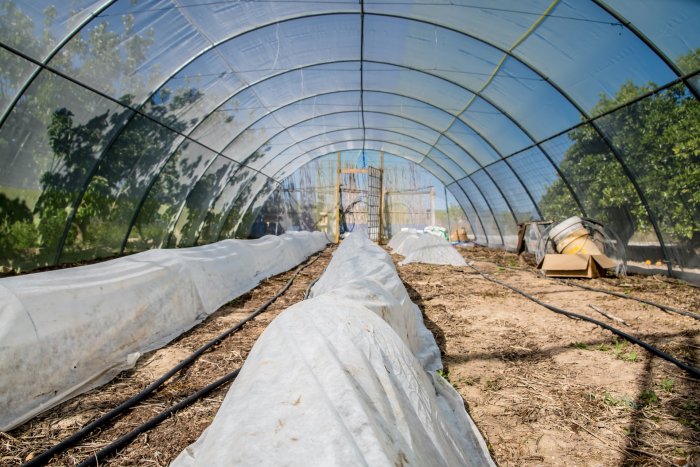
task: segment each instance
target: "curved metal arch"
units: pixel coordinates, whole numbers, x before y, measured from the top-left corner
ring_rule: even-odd
[[[392,130],[390,130],[379,128],[368,128],[371,129],[375,129],[381,131],[393,133],[409,138],[413,139],[427,145],[429,144],[427,143],[411,135],[410,135]],[[209,204],[216,203],[225,190],[227,184],[222,187],[220,192],[212,198],[212,202]],[[182,206],[176,217],[177,217],[172,229],[168,233],[168,237],[172,236],[172,234],[179,218],[182,212]],[[345,128],[340,130],[335,130],[331,132],[327,132],[326,134],[329,134],[342,131],[345,131]],[[238,167],[237,171],[246,166],[241,166],[237,162],[233,161]],[[255,170],[259,174],[268,178],[270,178],[259,170]],[[300,141],[300,143],[317,136],[319,135],[315,135]],[[203,225],[200,225],[197,230],[200,232]],[[186,199],[190,196],[188,195],[183,203],[183,208],[186,203]],[[419,153],[421,152],[416,150],[417,149],[409,148]],[[235,172],[228,178],[230,179],[237,172]],[[196,235],[195,242],[196,242],[199,236],[200,235]],[[238,198],[234,197],[233,199],[234,201]],[[202,224],[206,222],[205,219]],[[352,129],[358,129],[357,127]],[[388,140],[387,143],[391,143]],[[194,186],[198,182],[195,182]],[[253,170],[249,168],[247,169]]]
[[[309,153],[334,144],[340,144],[359,141],[363,140],[367,142],[386,144],[399,147],[417,153],[415,149],[405,145],[384,140],[372,138],[365,138],[361,139],[355,138],[346,139],[327,142],[295,156],[287,163],[278,170],[272,176],[274,179],[281,171],[286,169],[295,162]],[[374,151],[383,151],[397,157],[399,157],[420,166],[420,162],[414,162],[406,156],[388,150],[376,149],[368,149]],[[435,177],[442,182],[439,177],[427,168],[423,167],[424,169],[429,171]],[[351,130],[362,130],[358,127]],[[456,180],[450,175],[450,178],[455,182]],[[341,131],[348,131],[346,130],[338,130]],[[362,148],[357,149],[362,151]]]
[[[521,186],[528,197],[538,216],[542,219],[542,215],[539,207],[527,186],[523,182],[521,178],[506,159],[507,156],[500,152],[490,140],[468,123],[460,119],[455,115],[431,103],[418,98],[399,93],[372,89],[368,90],[356,89],[339,89],[339,90],[315,94],[307,96],[286,104],[257,119],[242,130],[225,146],[222,152],[226,150],[235,140],[264,119],[271,118],[274,113],[292,106],[303,101],[316,98],[317,97],[348,92],[358,92],[362,93],[367,92],[396,96],[423,104],[454,119],[452,123],[444,132],[440,132],[441,136],[447,136],[444,134],[458,121],[471,131],[488,145],[499,157],[499,161],[503,160]],[[482,164],[470,155],[479,167],[483,168],[491,164]],[[459,166],[459,163],[446,155],[446,157],[454,162]],[[247,160],[242,160],[241,164],[246,165]],[[511,204],[505,197],[507,204]]]
[[[472,205],[472,207],[479,218],[479,222],[482,226],[482,230],[485,232],[481,218],[468,195],[461,186],[455,178],[438,162],[434,160],[427,155],[423,156],[430,160],[445,171],[453,180],[456,185],[462,192]],[[483,194],[480,188],[474,184],[484,199],[487,206],[494,221],[494,225],[496,225],[502,244],[506,245],[505,244],[501,229],[499,225],[494,212],[487,198]],[[302,143],[303,142],[326,133],[318,133],[320,134],[313,135],[286,148],[282,152],[286,151],[290,148]],[[409,136],[425,144],[430,144],[418,138],[413,136]],[[378,129],[384,131],[389,131],[403,135],[403,133],[393,131],[389,130]],[[500,189],[493,179],[492,181],[499,191],[500,193]],[[424,167],[419,162],[418,165],[429,171],[428,167]],[[293,161],[291,161],[281,168],[283,169]],[[264,167],[272,161],[268,161]],[[275,173],[275,175],[279,173],[281,169]],[[297,157],[303,157],[304,154]],[[388,140],[387,143],[392,144]],[[439,149],[437,151],[443,153]],[[501,193],[502,197],[504,195]],[[487,174],[489,177],[491,176]],[[508,205],[507,200],[506,203]]]
[[[362,12],[344,12],[322,13],[314,15],[306,15],[287,18],[278,21],[257,26],[241,32],[231,37],[225,39],[217,43],[210,42],[211,47],[205,48],[198,54],[194,55],[168,76],[142,101],[138,108],[142,109],[145,104],[176,75],[190,64],[200,57],[212,50],[216,50],[219,45],[226,43],[235,39],[262,29],[283,23],[307,19],[315,17],[331,16],[354,15],[360,14],[362,20],[366,13]],[[405,16],[384,14],[371,13],[372,16],[388,17],[425,24],[435,27],[451,31],[458,34],[463,35],[500,51],[519,62],[542,77],[542,73],[536,68],[530,64],[515,56],[509,51],[478,36],[443,25],[429,21]],[[113,139],[106,145],[98,159],[98,163],[108,151],[111,146],[128,126],[135,114],[132,114],[115,134]],[[508,164],[509,169],[513,172],[530,197],[533,204],[539,213],[539,208],[530,194],[528,190],[512,167]],[[571,103],[574,104],[570,97],[562,92],[558,87],[554,88]],[[64,230],[68,231],[72,222],[71,218]],[[506,201],[509,208],[515,219],[515,215],[508,201]],[[581,112],[580,107],[576,106],[581,114],[587,116],[586,112]],[[364,33],[364,22],[361,20],[362,33]],[[478,92],[471,92],[482,98],[484,97]],[[86,190],[89,184],[89,180],[85,185],[82,191]],[[362,57],[363,47],[361,46],[361,53],[360,62],[362,65]],[[252,86],[245,86],[239,92],[246,89]],[[551,85],[551,81],[545,80]],[[133,224],[128,228],[131,230]],[[59,251],[58,256],[63,252]]]
[[[573,189],[568,180],[551,158],[545,149],[541,147],[539,143],[535,143],[535,139],[518,121],[505,111],[498,105],[485,96],[479,97],[503,114],[506,118],[518,128],[533,142],[533,146],[537,146],[541,152],[559,175],[582,213],[586,212],[576,193]],[[358,63],[358,60],[340,60],[342,61],[321,62],[292,69],[283,71],[277,74],[266,77],[247,87],[239,89],[233,94],[222,100],[207,116],[212,114],[233,98],[241,93],[246,91],[252,87],[286,74],[310,68],[322,66],[335,63]],[[403,69],[429,76],[432,79],[440,80],[464,90],[472,95],[477,93],[459,83],[453,81],[438,75],[433,74],[426,71],[390,62],[368,61],[370,63],[391,66],[399,69]],[[206,117],[201,120],[186,133],[187,138],[202,124],[206,121]],[[223,157],[228,158],[228,157],[213,149],[197,141],[197,143]],[[163,166],[179,148],[179,145],[163,162]],[[518,172],[510,168],[518,179],[519,177]],[[521,183],[527,191],[526,185],[520,180]],[[148,186],[146,196],[150,190],[151,186]],[[539,206],[533,202],[537,210]],[[133,228],[133,221],[129,229]],[[155,182],[157,174],[152,181]],[[372,92],[384,92],[376,90]],[[511,156],[505,156],[505,160]],[[71,225],[69,221],[67,228]],[[259,119],[256,122],[265,117],[264,116]],[[250,124],[246,129],[250,128]],[[506,163],[510,166],[510,162]],[[116,141],[116,134],[114,138]]]
[[[285,132],[291,129],[307,123],[319,118],[328,117],[342,114],[361,113],[361,110],[343,110],[314,115],[308,118],[304,118],[289,126],[282,129],[271,136],[266,140],[261,142],[242,162],[241,165],[246,165],[253,155],[276,138]],[[384,115],[413,123],[432,132],[439,133],[436,129],[421,121],[386,111],[365,111],[365,113],[371,114]],[[461,146],[450,138],[445,137],[452,142],[468,157],[473,160],[476,165],[480,167],[479,163]],[[284,147],[278,154],[287,150],[291,147],[304,141],[309,138],[304,138],[303,140],[295,142],[294,144]],[[275,158],[273,157],[258,169],[261,171]],[[326,133],[324,130],[311,136],[314,137]],[[432,144],[414,136],[414,138],[432,146]],[[385,128],[373,128],[379,130],[381,130]]]
[[[383,16],[394,17],[405,20],[425,23],[430,25],[448,30],[471,37],[490,46],[500,50],[539,74],[538,70],[523,60],[508,53],[498,46],[480,37],[474,35],[470,35],[462,31],[429,21],[397,15],[378,14],[372,13],[370,15],[379,16]],[[653,224],[655,224],[653,215],[645,199],[641,190],[630,175],[628,167],[625,173],[632,181],[648,213]],[[623,166],[623,171],[626,167],[624,163],[606,138],[602,138],[611,148],[611,150],[618,160]],[[573,104],[575,103],[559,88],[550,80],[544,79]],[[319,16],[347,14],[353,15],[359,13],[349,13],[335,12],[317,15]],[[657,227],[655,226],[660,242],[663,242]],[[295,19],[309,18],[312,15],[306,15]],[[601,129],[594,125],[599,134]],[[579,110],[582,115],[588,115],[580,110]],[[286,21],[291,21],[294,19],[286,19]],[[547,153],[543,151],[545,155]]]
[[[531,70],[551,86],[563,97],[583,116],[590,120],[590,115],[567,93],[558,85],[541,72],[538,68],[507,50],[482,38],[442,25],[437,24],[429,21],[410,18],[398,15],[367,13],[367,15],[389,17],[426,24],[454,32],[474,39],[499,50],[507,56],[519,62]],[[611,152],[615,157],[635,189],[640,200],[648,215],[656,234],[670,270],[669,256],[654,213],[650,207],[643,191],[635,179],[631,171],[617,150],[595,122],[591,121],[591,125],[596,131],[601,139],[609,148]],[[479,93],[473,93],[482,98],[484,97]],[[513,215],[512,208],[508,205]]]
[[[425,142],[416,137],[399,132],[392,130],[381,129],[377,129],[377,130],[389,132],[394,133],[414,139],[427,145],[428,143]],[[312,138],[316,137],[322,134],[327,134],[339,132],[345,130],[334,130],[336,131],[325,133],[320,133],[316,135],[313,135],[298,142],[301,143],[307,141]],[[236,195],[233,199],[233,203],[229,209],[232,209],[233,205],[238,198],[239,195]],[[218,196],[217,194],[217,199],[223,193],[223,189]],[[358,126],[353,128],[347,128],[350,129],[360,129]],[[397,144],[395,143],[391,143],[390,141],[386,141],[387,143],[392,144]],[[221,228],[220,233],[223,229],[224,223]],[[374,129],[373,127],[368,129]],[[445,172],[449,175],[449,172]],[[330,144],[335,144],[333,143],[327,143]],[[228,215],[225,216],[227,219]],[[216,199],[213,201],[216,202]],[[283,152],[287,150],[285,149]],[[467,196],[465,192],[465,196]],[[201,231],[201,225],[200,228]]]
[[[337,144],[352,143],[362,141],[374,142],[384,144],[388,144],[405,148],[415,152],[415,150],[406,146],[388,141],[369,138],[362,139],[354,138],[327,142],[303,152],[296,156],[275,172],[271,177],[274,178],[289,167],[294,165],[296,161],[315,151]],[[446,183],[434,172],[428,168],[421,165],[420,162],[415,162],[403,155],[390,151],[379,149],[368,149],[374,151],[381,151],[406,160],[420,166],[425,170],[429,172],[444,185]],[[457,181],[449,172],[445,171],[452,181],[447,183],[452,183]],[[294,171],[308,162],[308,161],[297,167],[291,170]],[[337,151],[330,151],[325,154],[330,154]],[[355,150],[363,150],[363,148],[361,147]],[[356,129],[360,130],[362,128],[358,127]]]
[[[57,43],[49,52],[44,59],[39,62],[45,66],[57,55],[59,51],[89,23],[105,10],[114,4],[118,0],[108,0],[105,4],[95,10],[90,14],[86,18],[73,28],[73,30]],[[0,118],[0,128],[1,128],[21,98],[38,76],[43,69],[40,65],[37,67],[18,90],[6,110]]]
[[[484,232],[483,225],[478,211],[474,207],[470,199],[455,180],[450,185],[453,183],[460,189],[465,196],[466,200],[471,204],[473,210],[477,217],[479,224]],[[316,150],[335,144],[341,143],[346,141],[337,141],[339,142],[330,143],[311,150],[306,153],[302,154],[297,157],[298,158],[302,157],[312,151]],[[332,151],[327,153],[316,156],[310,160],[300,166],[301,167],[319,158],[326,156],[337,151]],[[256,194],[251,201],[246,209],[245,213],[254,202],[262,191],[262,188]],[[473,224],[473,221],[469,219],[469,217],[464,209],[460,203],[460,207],[465,215],[465,216],[470,224]],[[395,154],[391,152],[385,151],[387,153],[397,157],[405,159],[405,158],[399,155]],[[430,173],[437,178],[437,177],[430,169],[420,166],[425,170]],[[217,238],[217,239],[221,239],[221,234],[223,230],[223,226]],[[358,142],[361,140],[349,140],[348,142],[354,141]],[[395,144],[390,142],[385,142],[389,144]],[[230,212],[226,217],[230,216]],[[236,229],[239,227],[237,223]],[[472,227],[472,231],[476,231]],[[356,149],[361,151],[361,148]],[[390,131],[389,129],[384,131]],[[378,142],[384,142],[383,140]],[[409,162],[413,162],[410,159]],[[459,205],[459,200],[457,200]],[[294,169],[297,170],[299,169]],[[487,240],[488,242],[488,237]]]
[[[302,98],[287,104],[275,110],[274,112],[293,106],[301,102],[322,96],[326,96],[334,94],[363,92],[359,89],[344,89],[330,92],[321,93]],[[396,96],[411,100],[426,105],[439,112],[445,113],[447,115],[451,116],[453,115],[440,108],[433,105],[428,102],[402,94],[398,93],[374,90],[367,90],[364,92],[369,92]],[[247,127],[236,135],[233,139],[224,149],[224,151],[239,137],[258,123],[267,118],[273,114],[266,114],[252,123]],[[502,161],[503,155],[493,146],[491,142],[482,136],[481,133],[475,130],[464,122],[466,126],[482,139],[500,156]],[[464,151],[479,167],[483,167],[470,153],[465,150]],[[244,166],[247,159],[243,159],[242,163]],[[457,161],[452,160],[458,165]]]
[[[538,147],[540,151],[558,174],[566,186],[581,212],[585,214],[586,211],[565,175],[554,162],[548,153],[536,140],[530,132],[521,125],[520,122],[498,105],[485,96],[479,96],[480,98],[500,112],[532,141],[534,146]],[[476,96],[476,92],[470,89],[461,84],[441,76],[426,71],[395,63],[378,61],[366,61],[369,63],[384,65],[419,73],[455,86]],[[250,86],[251,87],[276,78],[292,72],[301,71],[305,69],[338,63],[358,63],[358,60],[340,60],[342,61],[321,62],[284,71],[274,75],[264,78]],[[249,89],[249,87],[240,89],[220,102],[209,114],[194,126],[187,134],[190,135],[195,132],[197,128],[207,120],[208,116],[219,110],[221,107],[241,93]],[[513,155],[517,154],[526,148],[514,153],[503,157],[504,160]],[[537,210],[539,208],[538,204],[533,202]],[[518,178],[517,172],[510,167]],[[383,91],[373,90],[372,92],[385,92]],[[256,122],[260,120],[266,116],[259,118]],[[413,98],[410,95],[405,97]],[[246,130],[252,126],[250,124]],[[468,124],[460,119],[463,123]]]
[[[358,113],[356,112],[332,112],[332,113],[315,116],[309,119],[303,120],[275,134],[262,144],[257,147],[251,154],[253,154],[266,145],[270,141],[285,131],[289,129],[319,117],[343,113]],[[439,134],[441,133],[433,128],[419,121],[393,114],[389,112],[365,111],[365,113],[371,113],[390,116],[411,122],[424,127]],[[453,143],[467,155],[473,159],[479,167],[482,167],[461,145],[446,135],[441,136],[445,138]],[[505,197],[500,187],[486,171],[487,175],[492,181],[501,195],[505,200]],[[507,200],[506,203],[516,225],[518,222],[514,212]],[[245,164],[246,160],[242,162]]]
[[[436,161],[435,161],[426,155],[423,157],[432,161],[446,173],[451,178],[452,182],[446,183],[442,180],[429,168],[422,165],[422,163],[414,163],[430,173],[445,186],[454,184],[458,187],[474,210],[482,229],[485,233],[483,226],[483,222],[478,211],[467,194],[459,184],[457,179],[456,179]],[[299,159],[312,152],[329,146],[335,144],[358,141],[360,140],[348,140],[346,141],[340,141],[329,143],[323,145],[309,150],[297,156],[276,172],[273,176],[274,178],[282,171]],[[500,228],[496,222],[494,214],[487,200],[486,203],[492,216],[494,219],[494,223],[499,231],[499,236],[501,233]],[[322,156],[317,156],[298,167],[293,170],[297,170],[304,165]],[[390,142],[377,140],[378,142],[382,142],[388,144],[396,144]],[[478,186],[477,188],[484,199],[486,199]],[[461,207],[466,217],[466,212],[460,203],[460,207]],[[405,158],[394,153],[390,153],[398,157]],[[467,218],[472,225],[472,222],[467,215]],[[502,235],[501,234],[502,243],[504,244]],[[365,140],[368,141],[375,141],[373,140]],[[326,154],[331,154],[333,151]],[[472,227],[472,231],[474,231],[473,226]]]
[[[499,232],[499,235],[501,238],[502,243],[505,244],[504,241],[503,234],[502,236],[502,231],[494,212],[488,200],[487,201],[485,196],[484,199],[486,200],[486,204],[489,209],[494,220],[495,225],[496,225]],[[487,176],[491,179],[494,184],[494,185],[504,199],[505,199],[505,197],[502,192],[500,186],[494,181],[490,175],[490,174],[486,173]],[[514,212],[511,207],[507,201],[506,199],[506,204],[508,207],[514,220],[514,223],[517,224],[517,219]],[[294,146],[300,143],[301,142],[298,142],[284,149],[282,152],[286,151],[290,147]],[[425,125],[420,123],[421,122],[415,122],[420,125],[425,126],[433,131],[437,131]],[[305,139],[313,138],[324,133],[322,132]],[[429,159],[438,165],[438,167],[442,165],[438,162],[431,159]],[[455,142],[453,141],[454,144],[461,148],[461,146]],[[424,143],[429,144],[431,144],[424,141],[423,140]],[[264,165],[260,170],[264,169]],[[420,138],[415,138],[421,141]],[[270,140],[274,138],[274,136],[270,139]],[[467,196],[466,192],[464,196]],[[381,113],[379,112],[373,112],[376,113]],[[404,118],[404,119],[409,120],[411,119],[408,119]],[[480,190],[481,192],[480,188],[476,188]],[[396,117],[399,118],[403,118],[401,117]],[[264,144],[261,146],[260,147],[264,146]],[[449,171],[446,172],[449,173]],[[269,160],[268,163],[270,162]],[[483,197],[483,192],[482,195]]]
[[[457,182],[453,181],[450,185],[454,184],[459,187],[462,192],[465,196],[465,198],[472,208],[483,231],[482,222],[478,212],[475,208],[468,196],[463,191]],[[476,230],[473,227],[474,223],[461,204],[459,200],[457,200],[458,204],[460,207],[471,227],[473,232]],[[303,164],[295,170],[297,170],[305,165],[310,163],[319,158],[332,154],[337,151],[333,151],[327,153],[316,156],[311,159]],[[328,146],[328,145],[313,149],[304,154],[301,154],[298,158],[302,157],[311,152],[322,148]],[[384,151],[385,153],[390,154],[396,157],[403,158],[403,157],[389,151]],[[426,167],[420,166],[425,170],[430,173],[437,178],[437,177],[431,170]],[[446,188],[449,185],[446,185],[440,180]],[[349,140],[351,141],[355,141],[359,142],[359,140]],[[337,143],[341,143],[344,141],[340,141]],[[373,140],[366,140],[369,141],[375,141]],[[373,151],[379,151],[378,149]],[[330,143],[333,144],[338,144],[336,143]],[[256,197],[258,196],[256,193]]]
[[[639,29],[637,28],[635,24],[628,20],[621,14],[612,7],[600,0],[590,0],[595,4],[626,27],[641,41],[660,58],[681,81],[693,96],[700,101],[700,92],[693,87],[680,69],[672,59],[665,53]]]
[[[425,145],[430,144],[420,139],[415,137],[415,136],[393,130],[389,130],[381,128],[368,127],[367,129],[370,129],[392,133],[393,133],[413,139],[424,144]],[[305,142],[320,135],[325,134],[338,133],[345,130],[350,129],[361,129],[358,127],[350,128],[345,129],[333,130],[333,132],[321,133],[308,137],[296,143],[299,144]],[[213,202],[216,202],[223,192],[223,188],[220,193],[213,199]],[[232,209],[233,205],[238,198],[238,194],[237,196],[233,198],[233,203],[229,209]],[[391,144],[397,144],[390,141],[386,141],[386,143]],[[412,148],[408,148],[414,151],[419,153],[421,152]],[[285,151],[290,148],[286,148],[281,152]],[[448,171],[444,171],[449,175],[451,176]],[[264,177],[265,176],[260,170],[260,172]],[[201,231],[201,227],[197,230]],[[228,218],[228,215],[224,216]],[[223,229],[223,223],[221,229]],[[439,162],[437,165],[440,166]],[[467,196],[465,192],[465,196]]]

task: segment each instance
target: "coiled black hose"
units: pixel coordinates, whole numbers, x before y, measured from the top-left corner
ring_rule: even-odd
[[[688,373],[695,378],[700,379],[700,370],[690,366],[678,360],[672,356],[637,338],[607,324],[587,316],[565,310],[561,308],[548,304],[517,288],[487,275],[473,265],[471,261],[466,264],[481,275],[485,279],[507,288],[556,313],[562,314],[568,317],[575,318],[595,324],[631,342],[644,348],[654,354],[672,363]]]
[[[316,257],[297,268],[291,278],[276,294],[261,305],[238,323],[199,348],[158,379],[141,391],[105,414],[87,425],[64,440],[38,455],[23,465],[23,467],[32,467],[43,466],[54,456],[72,447],[94,430],[103,426],[111,420],[137,404],[143,400],[178,372],[192,363],[205,352],[239,330],[243,325],[263,312],[280,296],[288,290],[297,276],[302,270],[315,262],[321,255],[317,255]]]

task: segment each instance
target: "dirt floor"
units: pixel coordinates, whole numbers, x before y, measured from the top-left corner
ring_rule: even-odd
[[[468,268],[413,264],[397,268],[413,300],[419,305],[443,353],[447,377],[464,398],[468,410],[485,437],[499,466],[553,466],[700,465],[700,383],[670,364],[592,324],[560,316],[483,278]],[[260,287],[226,305],[201,324],[168,345],[141,358],[134,370],[126,371],[110,383],[67,402],[8,433],[0,433],[0,465],[20,465],[142,389],[192,351],[240,320],[281,288],[293,273],[287,272],[263,282]],[[599,319],[650,342],[665,351],[696,367],[700,366],[700,322],[632,301],[579,289],[534,274],[532,262],[503,251],[476,247],[459,250],[481,270],[557,306]],[[320,275],[330,259],[332,249],[326,249],[319,260],[303,271],[289,290],[268,310],[191,366],[146,401],[66,453],[54,459],[50,465],[74,465],[123,434],[212,381],[241,366],[253,344],[269,322],[285,308],[302,299],[308,284]],[[225,385],[202,400],[176,414],[101,465],[167,465],[209,425],[230,385]],[[700,309],[700,289],[661,277],[631,276],[582,281],[589,286],[604,287],[696,312]],[[589,308],[589,303],[629,324],[611,321]]]
[[[559,315],[505,288],[486,280],[469,268],[412,264],[397,268],[413,300],[422,308],[425,320],[441,348],[448,379],[464,398],[469,412],[483,434],[497,463],[502,466],[554,465],[559,466],[700,465],[700,381],[691,378],[675,366],[593,324]],[[700,322],[688,317],[667,313],[653,306],[580,289],[536,275],[531,262],[504,251],[473,247],[459,250],[481,270],[548,303],[603,321],[651,343],[696,368],[700,367]],[[586,285],[618,291],[697,313],[700,308],[700,290],[685,283],[649,276],[579,280]],[[628,325],[606,318],[590,308],[589,303],[615,317],[623,319]]]
[[[244,318],[283,287],[294,272],[289,271],[262,282],[259,287],[224,306],[199,325],[164,347],[143,356],[134,369],[122,373],[113,381],[66,402],[8,433],[0,433],[0,466],[19,466],[73,433],[92,420],[105,413],[141,390],[195,350]],[[322,252],[318,260],[302,271],[289,289],[262,314],[245,324],[241,330],[203,355],[197,361],[174,377],[148,399],[65,453],[53,459],[49,465],[72,466],[82,462],[85,458],[182,399],[242,365],[254,343],[270,321],[286,308],[302,300],[306,289],[313,280],[319,277],[330,260],[333,248],[328,248]],[[230,385],[226,383],[204,398],[169,418],[153,430],[141,435],[131,445],[99,465],[132,466],[166,466],[185,448],[196,440],[213,419]]]

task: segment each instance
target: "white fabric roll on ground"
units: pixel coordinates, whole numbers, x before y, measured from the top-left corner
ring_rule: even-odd
[[[92,265],[0,279],[0,426],[0,430],[7,431],[54,405],[106,382],[124,369],[131,367],[142,353],[158,348],[192,327],[224,304],[253,288],[264,278],[288,270],[325,246],[327,237],[319,232],[295,232],[276,237],[270,236],[257,240],[225,240],[214,244],[186,249],[154,250]]]
[[[412,466],[494,466],[483,440],[465,410],[461,397],[435,370],[441,366],[438,347],[422,321],[420,311],[411,301],[387,254],[363,236],[353,233],[339,248],[323,276],[313,288],[313,298],[290,307],[270,324],[253,348],[212,423],[203,434],[172,463],[172,467],[248,465],[261,466]]]
[[[399,264],[402,265],[419,262],[420,263],[445,265],[462,266],[466,266],[466,261],[453,246],[442,237],[433,235],[407,231],[406,233],[402,231],[393,237],[388,246],[395,252],[405,257]]]

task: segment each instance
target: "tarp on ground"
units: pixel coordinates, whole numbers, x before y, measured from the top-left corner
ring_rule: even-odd
[[[435,235],[427,234],[409,230],[400,232],[392,238],[388,245],[394,252],[406,257],[398,264],[403,265],[413,263],[421,263],[442,265],[465,266],[466,262],[456,249],[448,242],[443,238]]]
[[[268,326],[251,351],[239,375],[232,385],[212,423],[197,441],[184,450],[170,466],[177,467],[246,465],[261,466],[470,466],[494,466],[484,442],[465,410],[461,396],[435,371],[441,367],[439,351],[432,336],[423,324],[420,311],[411,301],[388,255],[362,235],[354,233],[341,244],[323,276],[312,289],[312,298],[288,308]]]
[[[289,269],[326,245],[326,237],[323,233],[293,232],[278,237],[269,236],[256,240],[226,240],[205,246],[181,249],[153,250],[93,265],[0,279],[0,427],[2,431],[9,430],[48,408],[108,381],[121,371],[132,366],[141,354],[160,347],[201,321],[224,304],[255,287],[261,280]]]

